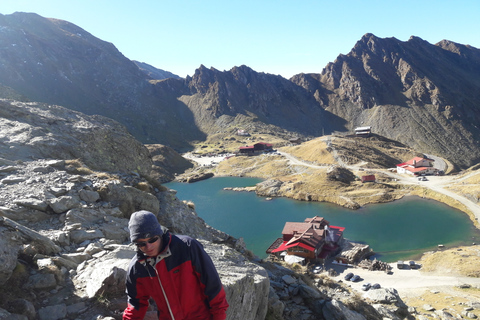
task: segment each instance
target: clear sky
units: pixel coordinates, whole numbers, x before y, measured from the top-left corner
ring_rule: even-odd
[[[413,34],[433,44],[444,39],[480,48],[480,0],[405,0],[401,1],[379,0],[299,0],[295,1],[279,0],[190,0],[139,0],[15,0],[1,2],[0,13],[6,15],[17,11],[36,13],[44,17],[61,19],[73,23],[102,40],[113,43],[127,58],[147,63],[180,76],[192,75],[201,64],[221,70],[229,70],[235,66],[246,65],[258,72],[278,74],[288,78],[297,73],[320,73],[327,64],[334,61],[339,54],[347,54],[364,34],[372,33],[381,38],[393,37],[406,42]]]

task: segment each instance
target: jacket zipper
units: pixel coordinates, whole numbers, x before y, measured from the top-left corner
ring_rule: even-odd
[[[158,281],[162,291],[164,297],[172,320],[175,320],[175,318],[174,316],[171,308],[165,291],[159,276],[158,271],[154,266],[154,269],[157,276]]]

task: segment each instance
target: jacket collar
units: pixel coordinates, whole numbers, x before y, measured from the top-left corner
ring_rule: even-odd
[[[165,232],[162,236],[162,248],[161,246],[160,252],[157,256],[151,257],[146,256],[142,251],[138,250],[137,252],[137,256],[138,262],[145,266],[146,266],[147,263],[153,267],[159,262],[165,258],[171,255],[170,246],[172,236],[169,232]]]

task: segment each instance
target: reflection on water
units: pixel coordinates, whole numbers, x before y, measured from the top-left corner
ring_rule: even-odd
[[[321,216],[325,218],[333,225],[346,227],[344,237],[353,241],[369,244],[376,253],[378,258],[387,262],[414,257],[426,251],[435,249],[439,243],[448,246],[470,244],[480,237],[480,233],[473,225],[466,214],[438,202],[415,197],[410,197],[390,203],[369,205],[358,210],[352,210],[328,203],[306,202],[283,198],[276,198],[269,201],[252,193],[223,190],[224,187],[233,187],[252,186],[262,180],[254,178],[219,177],[191,184],[172,182],[165,186],[178,191],[177,195],[180,200],[193,200],[197,213],[211,226],[238,238],[243,237],[249,249],[262,258],[266,257],[265,251],[276,238],[280,237],[285,221],[302,222],[306,217]]]

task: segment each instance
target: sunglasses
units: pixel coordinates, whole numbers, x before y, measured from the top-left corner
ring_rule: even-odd
[[[156,236],[154,237],[153,237],[147,240],[148,241],[137,242],[133,243],[139,248],[142,248],[146,246],[148,244],[146,243],[152,244],[159,240],[159,238],[160,237]]]

